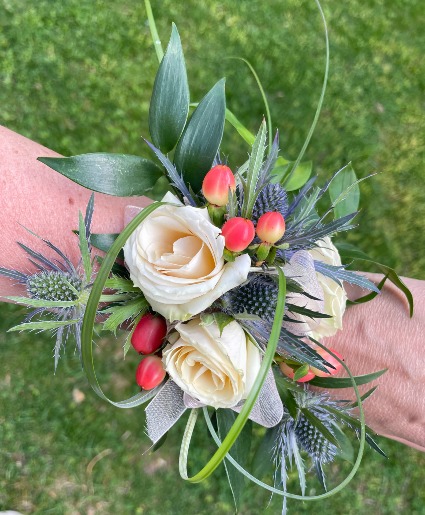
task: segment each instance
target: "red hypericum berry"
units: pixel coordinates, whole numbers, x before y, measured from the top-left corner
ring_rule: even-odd
[[[167,325],[165,320],[161,315],[146,314],[141,319],[136,326],[131,338],[131,344],[137,352],[144,354],[150,354],[156,352],[161,346],[167,331]]]
[[[136,373],[136,381],[139,386],[145,390],[150,390],[161,384],[166,374],[162,361],[159,357],[155,356],[146,356],[139,364]]]
[[[319,377],[327,377],[332,376],[338,373],[342,366],[338,361],[325,350],[321,348],[317,349],[316,348],[316,352],[335,368],[327,367],[328,373],[325,372],[314,367],[311,367],[311,370]],[[342,360],[343,358],[340,353],[339,353],[333,349],[329,349]]]
[[[228,202],[229,188],[233,193],[236,188],[235,178],[230,168],[224,165],[216,165],[206,174],[203,181],[202,190],[203,194],[207,201],[216,206],[225,206]]]
[[[233,252],[239,252],[246,249],[255,237],[255,229],[252,221],[241,217],[236,217],[228,220],[222,227],[222,233],[225,239],[225,245],[227,249]]]
[[[283,374],[289,378],[292,379],[294,378],[295,372],[291,367],[284,362],[280,362],[280,368]],[[309,381],[315,377],[315,375],[312,371],[310,368],[306,375],[296,381],[301,383]]]
[[[281,239],[285,232],[285,221],[282,215],[278,212],[267,212],[262,215],[259,219],[257,223],[256,230],[257,236],[264,242],[272,244],[276,243],[277,241]]]

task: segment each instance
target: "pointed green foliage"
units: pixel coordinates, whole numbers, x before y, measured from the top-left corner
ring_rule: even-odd
[[[64,158],[39,157],[38,160],[75,182],[93,191],[116,196],[126,196],[147,195],[156,184],[158,179],[162,176],[162,171],[156,164],[149,160],[141,157],[123,154],[92,153]]]
[[[309,372],[309,368],[310,368],[308,364],[305,364],[301,366],[295,371],[293,379],[296,381],[302,378]]]
[[[298,416],[298,407],[293,394],[291,390],[296,390],[293,388],[294,382],[290,381],[283,377],[280,371],[274,369],[273,372],[274,372],[275,382],[280,396],[286,408],[293,419],[296,420]],[[298,387],[295,388],[298,389]]]
[[[7,332],[12,332],[26,330],[44,331],[45,330],[56,329],[63,326],[72,325],[80,322],[80,319],[70,319],[72,320],[60,321],[51,321],[29,322],[20,324],[9,329]]]
[[[123,305],[110,307],[102,312],[111,313],[110,315],[103,325],[103,330],[110,331],[115,333],[118,327],[127,320],[134,318],[142,313],[146,312],[149,306],[148,302],[142,297],[138,297],[138,298],[131,300]]]
[[[413,317],[414,303],[413,296],[407,285],[403,282],[394,269],[373,260],[369,256],[352,245],[350,244],[345,243],[336,245],[342,259],[354,259],[374,264],[382,273],[384,273],[393,284],[403,292],[408,302],[409,306],[410,317]]]
[[[29,307],[40,308],[38,307],[53,308],[66,308],[74,306],[77,304],[77,301],[55,301],[39,299],[26,297],[12,296],[5,297],[5,298],[14,302],[18,304],[24,305]]]
[[[331,377],[316,377],[309,382],[309,384],[323,388],[352,388],[352,382],[350,378],[338,378],[329,376]],[[354,379],[357,385],[366,384],[378,378],[385,373],[387,369],[382,370],[369,374],[358,376],[354,376]]]
[[[121,292],[137,292],[142,294],[141,290],[136,286],[135,287],[131,280],[122,278],[118,276],[113,275],[105,281],[105,289],[109,289],[114,290]]]
[[[302,314],[311,318],[332,318],[332,316],[319,312],[314,311],[303,307],[288,303],[287,304],[286,306],[289,312]]]
[[[191,117],[182,135],[175,151],[174,162],[178,171],[183,174],[183,179],[190,185],[195,193],[201,189],[203,178],[210,168],[219,148],[222,138],[224,126],[226,105],[225,104],[225,80],[221,79],[205,96],[201,101]]]
[[[233,317],[222,312],[217,312],[213,313],[205,313],[201,315],[201,320],[204,325],[211,325],[212,323],[216,323],[220,331],[220,335],[221,335],[225,327],[233,321],[235,321]]]
[[[242,431],[230,450],[230,454],[244,469],[248,468],[249,457],[251,442],[252,422],[249,420],[245,425]],[[226,472],[234,500],[236,509],[238,511],[243,493],[245,480],[244,476],[226,460],[224,462]],[[231,429],[237,417],[237,413],[229,409],[218,409],[216,412],[217,417],[218,431],[219,436],[222,441]]]
[[[246,178],[246,188],[244,188],[244,199],[241,212],[241,216],[248,219],[252,218],[252,212],[255,201],[258,195],[257,184],[264,158],[267,132],[265,119],[263,120],[254,142],[248,164],[248,168]]]
[[[118,236],[118,234],[91,234],[91,238],[90,241],[93,247],[94,247],[107,253],[109,249],[112,245],[115,240]]]
[[[189,90],[185,63],[180,38],[176,27],[173,23],[170,40],[165,54],[160,64],[155,80],[149,111],[149,129],[153,142],[164,154],[173,149],[177,143],[184,128],[189,110]]]
[[[330,183],[329,190],[330,197],[333,205],[335,205],[334,212],[335,219],[341,218],[358,210],[360,198],[360,192],[357,177],[350,162],[344,169],[339,172]]]
[[[344,460],[350,463],[354,463],[354,450],[350,440],[337,424],[334,423],[332,427],[332,431],[339,444],[338,455]]]
[[[83,217],[81,211],[79,214],[79,246],[81,254],[87,284],[90,280],[92,272],[92,266],[89,247],[89,243],[86,237],[86,230]]]

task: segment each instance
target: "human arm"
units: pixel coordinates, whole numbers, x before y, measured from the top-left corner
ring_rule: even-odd
[[[378,433],[425,452],[425,362],[423,342],[425,331],[425,281],[402,278],[413,294],[415,305],[414,317],[410,318],[406,300],[401,292],[391,283],[387,281],[381,294],[369,303],[354,305],[348,308],[343,318],[343,330],[337,333],[334,337],[326,339],[325,344],[341,353],[353,374],[360,375],[387,368],[388,372],[372,384],[380,384],[373,395],[365,401],[364,406],[367,423]],[[350,287],[348,293],[351,299],[358,298],[366,292]],[[377,283],[383,276],[369,275]],[[338,396],[346,398],[347,392],[338,391]],[[365,392],[371,385],[365,385],[360,391]]]
[[[75,264],[79,259],[78,240],[72,232],[78,225],[78,213],[85,211],[91,192],[52,170],[37,160],[38,157],[57,157],[58,154],[0,125],[0,224],[1,238],[0,267],[11,268],[22,271],[35,271],[24,251],[19,248],[16,242],[20,241],[37,250],[45,250],[40,240],[31,236],[25,228],[50,241],[60,248]],[[117,233],[122,230],[124,223],[124,207],[129,204],[142,207],[151,201],[145,197],[119,198],[95,193],[95,208],[92,227],[93,233]],[[22,292],[22,286],[16,285],[8,278],[0,276],[0,296],[16,295]]]

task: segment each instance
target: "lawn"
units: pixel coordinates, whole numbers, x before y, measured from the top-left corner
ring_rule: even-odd
[[[0,509],[16,509],[23,513],[174,514],[233,513],[233,505],[222,469],[206,482],[192,487],[178,478],[178,448],[184,424],[174,427],[165,446],[155,453],[143,455],[149,445],[145,435],[142,409],[118,410],[97,399],[87,384],[71,345],[54,376],[50,339],[37,335],[4,334],[23,314],[22,308],[2,305],[0,315]],[[361,178],[378,171],[378,175],[362,183],[362,209],[359,229],[347,237],[374,257],[396,268],[402,274],[420,278],[425,276],[425,170],[424,66],[425,41],[423,4],[415,0],[328,2],[323,4],[330,28],[331,48],[330,81],[322,115],[306,155],[322,182],[350,160]],[[66,155],[103,151],[148,155],[140,136],[148,136],[147,111],[157,63],[142,2],[86,0],[48,1],[2,0],[0,22],[0,123]],[[227,105],[253,133],[257,128],[265,111],[256,84],[243,62],[222,58],[240,56],[249,59],[260,76],[270,103],[274,126],[279,128],[283,155],[295,159],[311,123],[319,96],[324,64],[324,42],[321,22],[313,1],[247,1],[176,2],[152,2],[161,38],[166,42],[172,20],[178,25],[185,51],[192,101],[198,101],[219,78],[226,75]],[[347,489],[322,504],[320,509],[340,514],[425,514],[425,455],[393,442],[380,440],[389,458],[388,462],[368,450],[361,470]],[[132,358],[123,362],[115,341],[101,339],[97,352],[100,378],[113,395],[120,398],[132,391]],[[241,163],[249,150],[231,128],[227,128],[223,150],[233,166]],[[261,514],[269,498],[255,487],[248,487],[241,513]],[[202,433],[196,437],[193,467],[205,461],[214,448],[202,445]],[[329,482],[335,485],[346,469],[338,464],[328,468]],[[293,513],[308,513],[315,504],[290,505]],[[267,513],[280,513],[280,499],[273,498]],[[320,491],[312,478],[308,494]],[[296,491],[296,482],[292,476],[289,490]]]

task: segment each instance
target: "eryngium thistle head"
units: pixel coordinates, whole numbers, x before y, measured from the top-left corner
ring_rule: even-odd
[[[78,296],[74,290],[80,291],[81,287],[81,280],[77,277],[65,272],[51,271],[43,271],[33,275],[28,276],[26,284],[28,293],[31,298],[34,298],[49,301],[73,301],[77,300]]]
[[[262,189],[257,198],[254,205],[252,215],[252,221],[256,224],[259,218],[265,213],[272,211],[277,211],[285,218],[288,208],[288,202],[286,190],[279,184],[269,184]]]
[[[295,433],[298,444],[304,450],[314,459],[323,464],[333,461],[337,453],[337,449],[335,445],[330,442],[302,415],[301,415],[296,424],[295,429]],[[327,424],[325,420],[321,422],[331,431],[332,431],[330,424]]]
[[[227,302],[229,310],[234,313],[246,313],[259,316],[260,318],[268,320],[273,320],[275,313],[278,295],[278,286],[271,277],[264,276],[257,276],[248,283],[238,288],[232,290],[225,296],[225,302]]]

